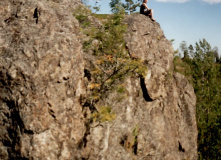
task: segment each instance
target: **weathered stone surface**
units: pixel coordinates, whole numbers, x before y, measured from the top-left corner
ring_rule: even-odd
[[[127,34],[126,41],[131,54],[137,57],[143,59],[147,63],[149,70],[148,74],[145,79],[146,86],[148,90],[152,90],[149,94],[152,99],[156,99],[157,98],[166,96],[165,86],[164,82],[167,74],[170,70],[173,70],[172,66],[173,54],[173,49],[170,43],[165,37],[158,23],[154,23],[142,15],[139,15],[135,17],[128,17],[126,21],[129,25],[129,29],[131,32],[131,34]],[[142,19],[147,19],[146,22],[142,23]]]
[[[83,159],[130,160],[134,159],[153,160],[168,160],[197,159],[197,132],[195,116],[195,107],[196,99],[193,88],[183,76],[173,72],[173,50],[171,44],[165,37],[158,23],[154,22],[142,15],[129,16],[124,20],[128,25],[128,33],[125,38],[130,55],[142,59],[148,67],[148,73],[145,79],[133,78],[127,79],[126,84],[127,92],[123,99],[113,92],[102,104],[111,106],[116,115],[116,119],[110,122],[92,123],[87,119],[91,117],[91,109],[83,105],[85,96],[87,96],[87,86],[88,79],[84,75],[86,71],[84,69],[88,59],[84,57],[79,36],[80,29],[77,21],[72,15],[72,11],[79,2],[74,0],[64,0],[60,1],[50,0],[0,0],[0,7],[0,159],[33,159],[64,160]]]
[[[173,49],[171,43],[165,38],[161,29],[158,23],[154,22],[142,15],[134,15],[126,17],[125,21],[128,25],[128,33],[125,37],[126,43],[131,56],[141,58],[148,67],[148,73],[145,79],[133,78],[128,79],[126,83],[127,93],[122,101],[119,103],[119,95],[114,93],[110,95],[105,101],[103,105],[110,105],[118,117],[112,122],[108,122],[104,123],[100,126],[91,129],[91,134],[87,137],[88,142],[86,148],[93,148],[89,158],[94,159],[101,157],[98,159],[130,159],[159,160],[197,159],[197,130],[195,116],[195,107],[196,99],[193,88],[183,76],[178,73],[173,73]],[[146,18],[146,22],[142,21]]]
[[[1,127],[0,134],[1,146],[0,159],[20,159],[24,158],[37,159],[70,159],[78,154],[73,152],[72,147],[79,143],[83,136],[85,131],[82,108],[79,102],[79,98],[84,92],[82,80],[84,75],[84,62],[81,52],[81,45],[78,39],[78,23],[71,14],[67,6],[71,4],[71,1],[60,1],[57,4],[55,1],[11,0],[2,0],[0,4],[0,87]]]

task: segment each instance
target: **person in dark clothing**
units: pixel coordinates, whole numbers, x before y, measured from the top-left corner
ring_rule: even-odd
[[[150,20],[156,21],[153,17],[153,10],[148,8],[146,4],[148,1],[149,0],[143,0],[143,2],[140,8],[140,14],[143,14],[150,17],[152,19]]]

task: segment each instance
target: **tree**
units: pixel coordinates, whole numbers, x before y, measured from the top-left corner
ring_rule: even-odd
[[[192,45],[189,45],[188,49],[189,51],[189,56],[193,58],[194,56],[194,49]]]
[[[214,47],[213,49],[215,60],[216,63],[219,63],[220,59],[219,56],[219,52],[218,47]]]
[[[129,14],[130,14],[135,11],[136,11],[136,8],[140,5],[140,1],[142,0],[133,1],[135,0],[125,0],[125,3],[122,3],[121,0],[111,0],[110,4],[111,10],[114,14],[117,10],[118,11],[117,7],[115,6],[122,6],[125,10],[129,12]]]
[[[119,10],[119,8],[117,6],[121,5],[120,1],[122,0],[111,0],[110,4],[109,4],[111,8],[111,10],[113,13],[117,13]]]
[[[122,4],[123,8],[130,13],[129,14],[133,13],[132,12],[136,11],[136,9],[140,4],[140,2],[138,1],[134,2],[133,0],[125,0],[125,3]]]
[[[98,111],[97,107],[98,103],[107,97],[110,93],[114,92],[121,93],[124,87],[123,83],[126,78],[133,76],[141,77],[146,75],[147,68],[140,59],[136,58],[131,58],[126,47],[125,41],[124,37],[127,30],[127,25],[123,22],[125,14],[124,13],[124,9],[119,7],[119,12],[118,12],[107,17],[106,21],[102,22],[103,24],[102,28],[91,27],[88,23],[88,13],[81,15],[85,9],[79,8],[78,13],[74,13],[75,17],[79,22],[80,26],[83,30],[83,34],[89,38],[83,40],[83,46],[84,52],[90,54],[94,57],[90,64],[90,70],[87,71],[90,73],[90,85],[89,83],[90,92],[86,101],[89,106],[94,109]],[[96,41],[96,45],[92,44]],[[96,114],[95,117],[99,115]]]
[[[185,58],[189,57],[188,54],[188,50],[187,46],[186,41],[184,41],[180,44],[180,48],[183,53],[184,57]]]
[[[220,146],[221,142],[221,87],[220,78],[221,80],[220,68],[220,64],[216,64],[214,55],[216,55],[216,50],[213,50],[208,42],[204,39],[195,44],[195,52],[191,46],[187,50],[185,43],[181,43],[180,45],[184,52],[188,53],[192,52],[194,57],[190,58],[184,58],[183,61],[188,64],[190,68],[192,81],[197,99],[196,110],[197,121],[198,133],[198,147],[199,159],[221,159],[221,150]]]

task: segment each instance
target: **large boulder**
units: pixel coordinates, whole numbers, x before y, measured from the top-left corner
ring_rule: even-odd
[[[79,98],[84,92],[82,80],[84,75],[84,63],[82,55],[81,45],[78,39],[78,34],[79,30],[77,21],[71,14],[70,9],[71,1],[46,1],[24,0],[1,0],[0,3],[0,108],[1,112],[0,119],[0,159],[20,159],[24,158],[33,159],[72,159],[72,157],[77,155],[72,148],[82,139],[85,131],[82,108],[79,102]]]
[[[99,155],[105,159],[125,159],[166,160],[190,159],[193,160],[197,159],[197,128],[195,114],[196,97],[192,86],[183,75],[174,72],[173,67],[173,49],[171,43],[165,37],[159,24],[142,15],[132,15],[126,17],[125,21],[128,25],[128,32],[125,36],[126,45],[130,55],[133,58],[140,58],[148,66],[148,73],[146,77],[136,78],[135,77],[128,79],[126,83],[127,93],[123,100],[119,102],[119,95],[112,93],[105,101],[105,105],[112,105],[117,117],[112,123],[104,124],[99,128],[92,128],[92,138],[94,133],[99,133],[101,141],[97,146],[104,148],[101,153],[99,148],[96,153],[90,155],[95,157]]]
[[[85,67],[88,63],[88,55],[83,54],[79,24],[72,14],[76,7],[82,5],[76,0],[64,0],[60,1],[52,0],[0,0],[0,7],[0,136],[0,159],[44,159],[53,160],[94,159],[118,160],[147,159],[166,160],[197,159],[197,130],[195,116],[195,107],[196,99],[192,85],[181,75],[173,72],[173,49],[171,44],[165,37],[158,23],[154,22],[142,15],[127,16],[124,22],[128,24],[128,32],[125,36],[126,45],[131,57],[142,59],[148,69],[147,77],[131,77],[125,81],[126,92],[121,96],[113,92],[100,104],[106,106],[111,106],[116,118],[111,121],[101,122],[91,122],[92,109],[84,104],[89,93],[87,84],[89,80],[86,75],[91,70]]]

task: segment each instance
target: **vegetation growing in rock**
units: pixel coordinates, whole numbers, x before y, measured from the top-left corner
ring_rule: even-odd
[[[199,159],[221,159],[221,152],[220,148],[221,140],[221,82],[221,64],[217,55],[217,50],[213,50],[208,42],[204,39],[195,44],[195,50],[191,44],[187,49],[187,45],[184,41],[181,45],[181,49],[184,54],[184,58],[176,57],[174,59],[175,71],[179,72],[187,77],[193,85],[197,98],[196,112],[197,114],[198,136],[198,149]]]
[[[76,18],[79,22],[82,29],[83,36],[82,41],[85,53],[93,57],[91,61],[90,67],[91,80],[89,86],[91,93],[88,100],[93,107],[99,112],[99,107],[95,107],[97,103],[107,97],[111,92],[115,92],[121,94],[125,92],[124,83],[125,79],[130,76],[142,76],[146,75],[147,68],[140,59],[131,58],[129,54],[125,44],[124,35],[127,30],[127,26],[123,23],[124,15],[124,10],[121,8],[119,8],[119,12],[109,16],[103,22],[102,26],[87,26],[88,20],[87,16],[89,16],[88,11],[81,12],[81,8],[77,13],[74,14]]]
[[[120,144],[124,147],[127,152],[131,152],[135,155],[137,155],[137,151],[138,139],[139,132],[140,130],[138,126],[136,126],[131,133],[128,133],[128,135],[123,136],[125,137],[122,137]]]
[[[93,122],[99,121],[100,122],[111,121],[115,119],[116,117],[116,115],[112,112],[112,108],[109,106],[102,106],[98,108],[98,112],[94,112],[92,115],[92,118]]]
[[[84,28],[89,27],[89,26],[91,23],[88,18],[88,17],[91,13],[91,11],[86,7],[81,7],[77,8],[73,14],[75,17],[79,22],[81,24],[81,28]]]

